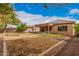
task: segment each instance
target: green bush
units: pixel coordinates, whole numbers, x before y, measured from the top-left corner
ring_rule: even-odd
[[[79,24],[76,24],[75,26],[76,32],[79,32]]]
[[[27,30],[27,25],[25,24],[21,24],[19,25],[18,25],[16,29],[18,32],[22,32],[26,30]]]
[[[76,35],[75,36],[79,37],[79,24],[77,24],[75,25]]]

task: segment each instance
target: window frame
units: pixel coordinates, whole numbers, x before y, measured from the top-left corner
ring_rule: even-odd
[[[58,28],[58,31],[68,31],[68,26],[58,26],[57,30]]]

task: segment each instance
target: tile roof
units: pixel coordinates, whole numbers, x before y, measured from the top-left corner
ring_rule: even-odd
[[[75,23],[75,21],[67,20],[55,20],[47,23],[50,24],[58,24],[69,23]]]
[[[69,20],[55,20],[45,23],[37,24],[38,27],[38,25],[47,24],[65,24],[69,23],[67,24],[71,23],[75,23],[75,21]]]

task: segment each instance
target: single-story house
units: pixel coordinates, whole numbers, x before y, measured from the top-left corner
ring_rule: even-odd
[[[65,20],[56,20],[46,23],[38,24],[28,29],[32,30],[30,31],[33,32],[43,32],[54,33],[58,33],[70,36],[74,36],[75,34],[75,28],[74,30],[75,21]]]
[[[24,32],[40,32],[40,28],[35,26],[28,26],[28,29]]]
[[[15,25],[7,24],[6,32],[15,32],[16,31],[16,27],[18,26]]]

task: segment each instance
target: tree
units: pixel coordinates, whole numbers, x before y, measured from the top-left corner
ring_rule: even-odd
[[[0,22],[3,22],[5,26],[4,30],[5,28],[6,30],[7,24],[13,24],[20,23],[20,20],[16,18],[15,10],[13,8],[13,4],[5,3],[7,4],[3,3],[1,4],[0,5],[0,17],[1,21]]]
[[[1,31],[3,28],[4,30],[4,26],[5,27],[3,23],[1,21],[0,26]]]
[[[18,33],[19,32],[22,32],[26,30],[27,30],[27,25],[25,24],[22,24],[18,25],[16,29]]]

